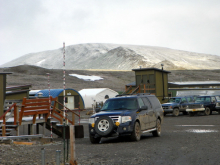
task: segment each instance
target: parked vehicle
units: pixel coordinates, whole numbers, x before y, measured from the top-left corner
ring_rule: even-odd
[[[219,115],[220,113],[220,96],[219,95],[215,96],[216,98],[216,105],[215,109],[218,110]]]
[[[157,137],[161,136],[161,125],[163,121],[163,111],[160,103],[156,96],[152,95],[142,94],[138,94],[136,95],[132,95],[120,96],[113,98],[108,99],[103,106],[101,110],[97,110],[97,113],[91,116],[89,120],[89,129],[90,139],[91,143],[99,143],[102,137],[109,137],[116,136],[129,135],[132,141],[139,141],[142,133],[151,133]]]
[[[180,112],[181,112],[185,115],[187,114],[186,109],[187,105],[193,102],[194,102],[194,96],[180,96],[178,97],[173,97],[169,99],[167,103],[162,104],[162,107],[164,111],[164,117],[167,114],[171,113],[175,116],[179,116]]]
[[[209,115],[212,114],[212,111],[219,111],[216,108],[216,106],[217,100],[215,96],[200,96],[196,98],[195,103],[189,104],[186,109],[187,113],[188,111],[190,116],[194,116],[196,114],[200,112],[201,113],[205,115]]]

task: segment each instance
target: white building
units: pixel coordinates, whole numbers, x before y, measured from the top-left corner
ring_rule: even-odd
[[[106,100],[106,96],[107,97],[111,98],[116,96],[117,94],[118,96],[118,92],[115,91],[108,88],[90,88],[88,89],[83,89],[79,91],[79,92],[82,97],[84,101],[85,107],[87,109],[93,108],[93,104],[94,106],[96,102],[100,103],[103,102],[103,104]]]

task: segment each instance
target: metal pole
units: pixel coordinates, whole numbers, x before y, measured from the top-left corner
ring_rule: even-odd
[[[65,42],[63,42],[63,90],[64,88],[63,93],[63,106],[64,104],[63,113],[63,118],[64,116],[63,121],[63,137],[64,147],[63,145],[64,149],[64,160],[63,158],[64,162],[65,165],[65,151],[66,153],[65,149],[66,151],[65,144]]]
[[[50,92],[50,73],[47,73],[48,77],[48,82],[49,96],[49,102],[50,116],[50,125],[51,137],[50,135],[51,139],[51,143],[53,141],[53,137],[52,126],[52,112],[51,105]]]
[[[45,149],[43,147],[41,150],[42,165],[45,165]]]
[[[60,150],[56,150],[56,165],[60,165],[60,155],[61,151]]]
[[[164,79],[163,68],[163,64],[161,64],[162,68],[162,77],[163,89],[163,99],[161,100],[164,100]]]

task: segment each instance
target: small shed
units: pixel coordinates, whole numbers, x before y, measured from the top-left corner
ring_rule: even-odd
[[[109,98],[115,97],[119,93],[115,91],[108,88],[92,88],[88,89],[83,89],[79,91],[79,92],[83,98],[85,104],[85,108],[88,109],[92,108],[94,104],[94,103],[99,102],[99,103],[103,102],[103,103]]]
[[[168,74],[171,73],[171,72],[163,70],[163,66],[162,69],[154,68],[144,68],[132,69],[132,71],[135,71],[135,82],[128,84],[124,87],[126,87],[125,91],[127,92],[127,91],[131,93],[150,93],[155,95],[159,99],[161,103],[167,101],[165,100],[168,96]]]
[[[67,89],[65,89],[65,106],[70,109],[72,109],[70,110],[78,108],[81,109],[85,109],[84,102],[83,98],[82,97],[79,92],[73,89],[69,88]],[[35,95],[35,97],[49,97],[49,91],[51,96],[54,98],[58,97],[58,102],[62,103],[63,105],[64,95],[64,89],[45,89],[38,91]],[[61,105],[58,106],[60,106],[59,109],[61,108],[62,109]]]

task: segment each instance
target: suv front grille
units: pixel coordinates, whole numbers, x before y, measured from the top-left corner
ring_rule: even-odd
[[[118,121],[119,121],[119,116],[108,116],[111,117],[114,122],[114,123]]]
[[[188,106],[190,109],[199,108],[202,106],[199,104],[194,105],[196,104],[191,104],[193,105],[188,105]]]
[[[169,106],[162,106],[163,109],[169,109]]]
[[[119,123],[120,117],[121,116],[108,116],[111,118],[113,118],[111,119],[115,122],[114,123],[118,121]],[[95,117],[95,122],[98,118],[100,117]]]

